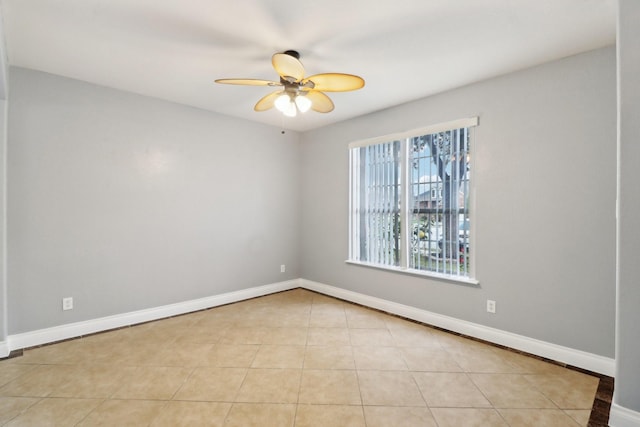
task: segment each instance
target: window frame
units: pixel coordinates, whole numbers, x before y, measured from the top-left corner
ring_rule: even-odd
[[[469,172],[469,199],[468,203],[469,215],[469,265],[467,276],[454,275],[426,270],[421,270],[409,267],[408,255],[410,248],[409,238],[410,234],[409,216],[407,212],[410,205],[408,188],[410,171],[408,167],[409,147],[407,140],[414,137],[448,131],[467,127],[470,134],[471,143],[469,149],[473,160],[477,142],[476,129],[480,119],[476,116],[444,122],[424,127],[382,136],[352,142],[348,145],[349,155],[349,181],[348,258],[345,263],[416,276],[432,278],[469,285],[480,285],[475,276],[475,246],[475,220],[476,216],[475,201],[475,171],[478,167],[472,166]],[[361,261],[354,259],[354,245],[359,245],[359,241],[355,241],[354,218],[354,170],[355,164],[354,149],[379,144],[387,143],[398,140],[402,141],[400,166],[401,170],[400,188],[401,202],[400,210],[401,226],[400,236],[401,246],[399,266],[393,266]]]

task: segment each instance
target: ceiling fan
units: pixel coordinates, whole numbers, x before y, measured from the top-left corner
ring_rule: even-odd
[[[305,78],[303,65],[299,60],[300,56],[298,52],[293,50],[288,50],[283,53],[277,53],[272,56],[272,65],[280,77],[279,81],[275,81],[256,79],[216,79],[215,83],[257,86],[269,86],[282,88],[261,98],[254,107],[254,111],[265,111],[275,107],[285,115],[289,117],[296,117],[297,111],[305,112],[311,109],[318,112],[327,113],[335,109],[332,101],[324,92],[339,92],[356,90],[362,88],[365,83],[361,77],[349,74],[337,73],[328,73],[318,74]]]

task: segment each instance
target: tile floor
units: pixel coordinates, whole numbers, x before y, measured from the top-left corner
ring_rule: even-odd
[[[243,426],[349,427],[416,426],[460,427],[465,426],[587,426],[599,378],[301,289],[297,289],[221,307],[23,351],[23,356],[0,361],[0,425],[13,426]]]

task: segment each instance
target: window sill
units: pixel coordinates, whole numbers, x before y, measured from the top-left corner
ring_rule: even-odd
[[[447,281],[461,284],[479,286],[479,281],[473,278],[457,277],[444,274],[419,270],[398,267],[384,266],[373,264],[350,260],[346,260],[345,263],[365,267],[399,273],[404,274]]]

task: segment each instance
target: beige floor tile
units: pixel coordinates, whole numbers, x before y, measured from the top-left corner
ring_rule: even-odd
[[[540,392],[526,379],[524,375],[516,374],[469,374],[469,376],[476,385],[483,393],[495,408],[555,408],[553,402],[547,398]]]
[[[327,313],[322,312],[316,313],[312,312],[309,319],[309,327],[322,328],[337,328],[335,327],[343,328],[347,327],[346,317],[344,313],[345,312]]]
[[[144,341],[140,342],[132,341],[118,344],[109,349],[105,348],[94,348],[91,353],[93,355],[85,362],[88,364],[114,364],[120,366],[142,366],[146,365],[157,364],[157,359],[159,355],[168,348],[166,343]]]
[[[334,298],[330,296],[319,294],[314,294],[311,304],[312,310],[335,309],[339,309],[344,311],[346,307],[350,306],[351,304],[345,302]]]
[[[240,316],[234,320],[232,326],[227,327],[227,331],[218,343],[242,343],[257,344],[261,343],[261,337],[253,336],[250,335],[246,336],[236,336],[234,332],[234,337],[229,340],[223,340],[228,335],[230,330],[235,329],[265,329],[264,326],[256,313],[250,313],[246,315]],[[256,325],[260,325],[260,327],[256,327]],[[247,340],[244,338],[250,338]]]
[[[514,373],[545,374],[554,374],[561,373],[567,369],[555,364],[538,359],[532,356],[521,354],[511,350],[498,348],[495,348],[491,348],[491,350],[508,363],[514,367]]]
[[[157,342],[157,337],[163,337],[165,343],[174,343],[179,338],[184,336],[192,327],[195,333],[199,328],[200,330],[205,329],[199,326],[189,326],[177,324],[168,324],[162,327],[157,325],[163,321],[159,321],[157,322],[153,322],[154,328],[152,332],[157,336],[152,339]],[[196,340],[196,343],[202,343],[213,344],[212,340]],[[195,338],[199,337],[198,333],[191,336]]]
[[[301,370],[293,369],[250,369],[243,383],[236,400],[238,402],[275,403],[296,403],[300,386]]]
[[[353,354],[352,347],[348,346],[307,346],[304,364],[304,369],[355,369],[355,364]]]
[[[389,329],[395,345],[399,346],[420,347],[434,348],[441,349],[442,347],[439,342],[426,326],[419,328],[403,328]]]
[[[149,324],[140,324],[136,325],[130,325],[94,333],[82,336],[79,340],[85,344],[99,344],[97,343],[112,345],[131,342],[131,340],[135,339],[132,335],[135,331],[148,327]]]
[[[85,344],[100,344],[115,345],[120,343],[124,341],[127,334],[128,327],[125,329],[116,329],[83,336],[80,341]]]
[[[310,307],[313,301],[313,298],[316,293],[302,288],[298,288],[290,291],[280,293],[287,302],[298,304],[303,304],[306,306]]]
[[[386,371],[358,371],[358,376],[363,405],[401,406],[426,406],[425,402],[418,388],[412,375],[408,372]]]
[[[198,326],[190,326],[188,327],[183,327],[177,330],[174,343],[177,345],[202,344],[216,344],[226,334],[226,328],[214,328]]]
[[[218,311],[224,307],[220,307],[208,311],[193,325],[197,327],[216,329],[223,330],[236,326],[236,314],[233,310],[233,307],[229,308],[230,312],[226,312]]]
[[[345,328],[309,328],[307,340],[307,346],[324,345],[331,346],[350,345],[350,341],[349,330]]]
[[[328,296],[322,295],[315,295],[312,302],[311,308],[312,312],[329,311],[333,310],[334,311],[340,310],[340,311],[344,312],[345,308],[349,307],[351,304],[338,300]]]
[[[56,386],[49,396],[54,397],[98,398],[109,398],[135,371],[136,367],[123,367],[111,365],[84,365],[74,366],[72,371],[68,375],[61,383]]]
[[[77,364],[107,364],[114,363],[121,366],[125,365],[132,366],[141,364],[140,361],[146,360],[142,353],[146,353],[146,358],[152,357],[155,353],[164,347],[159,344],[153,349],[149,343],[142,343],[134,345],[129,341],[115,341],[107,340],[103,341],[96,339],[92,339],[84,343],[82,350],[82,359]]]
[[[362,404],[359,387],[358,379],[355,371],[347,370],[303,370],[298,402],[303,403],[322,404],[360,405]]]
[[[568,415],[582,427],[587,427],[590,419],[591,410],[563,410]]]
[[[0,363],[0,387],[6,384],[10,381],[14,380],[26,374],[34,369],[36,365],[25,364],[9,363]]]
[[[517,373],[519,369],[504,358],[501,357],[485,344],[481,344],[481,347],[476,347],[476,344],[472,344],[469,348],[464,348],[450,347],[446,349],[453,359],[465,372],[474,373]]]
[[[429,407],[491,407],[490,403],[471,380],[465,373],[440,373],[414,372],[413,375]]]
[[[295,422],[295,427],[366,427],[362,406],[326,405],[299,405],[297,411]]]
[[[508,425],[496,410],[492,409],[468,408],[432,408],[431,411],[438,424],[438,427],[508,427]]]
[[[12,397],[0,397],[0,425],[3,425],[10,420],[16,417],[40,400],[40,398]]]
[[[312,302],[314,306],[319,305],[325,304],[332,305],[339,305],[343,307],[348,304],[344,302],[329,296],[318,293],[313,292],[313,297]]]
[[[527,375],[525,378],[560,408],[565,409],[590,409],[593,403],[599,382],[598,378],[590,376],[577,372],[570,371],[560,375]]]
[[[166,402],[160,401],[132,400],[105,400],[92,412],[82,421],[78,425],[79,427],[96,426],[134,426],[149,425],[156,416],[159,410],[164,406]]]
[[[302,313],[278,311],[272,313],[268,313],[264,318],[260,320],[260,325],[263,326],[273,328],[304,328],[308,327],[310,315],[309,313]],[[295,345],[295,342],[291,343]]]
[[[210,401],[233,402],[247,373],[247,369],[243,368],[196,368],[189,378],[185,382],[175,395],[173,400]]]
[[[385,370],[400,371],[408,369],[401,352],[398,348],[392,347],[362,346],[353,347],[353,356],[357,370]]]
[[[268,329],[260,327],[234,327],[227,329],[224,336],[220,339],[219,344],[262,344],[264,337],[268,330]]]
[[[323,312],[334,312],[339,311],[344,313],[345,308],[348,304],[344,302],[335,299],[331,297],[323,296],[317,295],[319,296],[315,296],[311,303],[311,313],[316,312],[316,313]]]
[[[395,346],[395,343],[391,335],[387,329],[351,329],[349,330],[351,345],[356,346]]]
[[[308,328],[304,327],[275,327],[277,328],[272,328],[266,331],[263,340],[263,344],[282,345],[301,345],[303,346],[307,344],[307,340]]]
[[[511,427],[579,427],[578,423],[562,411],[555,409],[548,409],[544,410],[536,409],[499,409],[499,412]]]
[[[100,399],[78,399],[56,398],[45,398],[32,406],[27,410],[7,424],[8,427],[57,426],[74,426],[83,419],[103,401]]]
[[[387,315],[383,318],[387,327],[390,331],[394,330],[413,329],[425,329],[423,328],[431,329],[431,328],[403,318],[391,315]]]
[[[236,319],[236,326],[239,327],[251,328],[256,327],[264,328],[265,330],[269,330],[272,328],[281,326],[281,323],[275,314],[275,313],[265,308],[258,309],[255,309],[249,312],[240,319]]]
[[[156,322],[149,322],[143,324],[137,325],[118,331],[123,341],[131,343],[136,343],[140,346],[150,344],[157,345],[162,344],[167,342],[167,337],[165,333],[156,326]]]
[[[305,346],[271,345],[262,345],[256,355],[251,366],[254,368],[284,368],[301,369],[303,365],[305,353]]]
[[[149,364],[157,366],[173,366],[190,367],[203,366],[207,353],[213,348],[213,344],[204,344],[194,344],[174,345],[164,348],[160,351],[150,358]]]
[[[232,403],[171,401],[161,408],[151,424],[151,427],[198,427],[202,426],[213,427],[223,427],[225,424],[225,419],[232,405]]]
[[[386,329],[385,315],[366,309],[360,309],[356,310],[349,308],[345,310],[347,321],[348,328],[363,328],[367,329],[371,328]]]
[[[296,405],[292,404],[271,404],[249,403],[234,403],[227,417],[225,427],[293,427],[296,410]]]
[[[487,344],[465,337],[433,328],[430,331],[439,344],[445,348],[450,349],[456,349],[461,351],[466,350],[472,351],[475,350],[487,350]]]
[[[45,397],[49,395],[58,386],[65,383],[71,378],[75,367],[68,365],[38,365],[31,371],[9,382],[0,388],[0,396]]]
[[[158,329],[166,331],[166,330],[177,327],[190,327],[194,325],[201,316],[201,312],[196,312],[170,317],[158,321],[152,322],[153,326]]]
[[[398,407],[376,406],[365,406],[364,411],[367,427],[387,427],[391,426],[414,427],[438,427],[429,409],[420,407]]]
[[[72,340],[62,342],[25,350],[20,362],[22,363],[39,364],[74,364],[82,362],[84,358],[84,354],[83,350],[84,344],[81,340]]]
[[[435,348],[431,347],[403,347],[399,349],[407,365],[409,370],[414,371],[437,372],[463,372],[462,368],[453,360],[447,351],[439,347]]]
[[[202,363],[206,366],[217,367],[248,367],[252,364],[256,354],[260,346],[258,345],[230,344],[215,344],[204,354]]]
[[[173,367],[139,367],[128,376],[121,387],[115,391],[111,398],[122,399],[169,400],[183,384],[192,372],[193,368]]]

